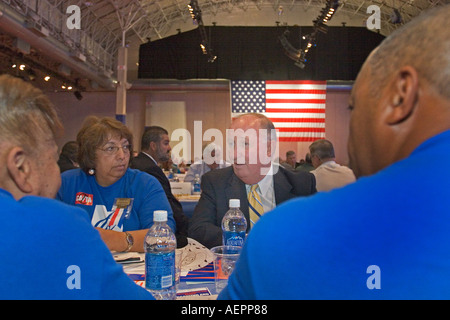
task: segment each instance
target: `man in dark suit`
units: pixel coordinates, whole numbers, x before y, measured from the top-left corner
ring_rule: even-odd
[[[171,148],[169,142],[168,131],[158,126],[150,126],[144,132],[141,141],[141,152],[134,158],[132,160],[130,167],[144,171],[156,177],[161,184],[165,192],[172,209],[177,229],[176,235],[178,248],[184,247],[187,243],[187,238],[188,220],[184,213],[180,202],[176,199],[172,193],[169,181],[162,170],[158,165],[158,163],[166,161],[170,158],[170,154]]]
[[[316,192],[314,175],[306,172],[292,172],[272,163],[272,161],[263,161],[265,149],[269,160],[273,158],[276,145],[276,136],[272,135],[275,131],[272,122],[263,115],[251,113],[243,115],[234,119],[230,131],[233,135],[240,129],[248,135],[241,140],[237,135],[226,140],[233,145],[232,152],[233,166],[227,168],[214,170],[204,175],[201,182],[202,195],[190,221],[189,232],[189,237],[193,238],[210,248],[222,244],[222,233],[221,224],[223,217],[229,208],[229,199],[240,199],[240,208],[247,220],[248,232],[256,221],[251,216],[251,210],[249,210],[249,201],[251,186],[258,184],[257,190],[264,212],[270,211],[277,205],[287,200],[300,196],[307,196]],[[257,135],[253,142],[250,136],[252,132],[259,133],[261,128],[268,131],[267,138]],[[260,157],[253,157],[256,153]]]

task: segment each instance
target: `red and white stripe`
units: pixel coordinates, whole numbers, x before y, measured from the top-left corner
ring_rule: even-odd
[[[266,101],[265,112],[260,112],[269,118],[273,123],[278,132],[279,141],[284,142],[288,141],[299,142],[312,142],[316,140],[325,138],[325,116],[326,94],[326,81],[315,81],[294,81],[266,81],[265,95]],[[232,118],[240,113],[233,113]]]
[[[266,112],[264,113],[273,123],[278,132],[279,141],[292,141],[296,142],[303,141],[313,141],[317,139],[325,138],[325,115],[326,93],[326,81],[266,81]]]

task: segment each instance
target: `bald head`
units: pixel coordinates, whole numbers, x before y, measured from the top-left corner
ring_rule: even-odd
[[[378,48],[373,51],[362,67],[351,93],[350,104],[352,110],[348,147],[350,163],[357,177],[370,175],[406,157],[424,141],[442,132],[450,129],[450,91],[448,87],[450,83],[450,38],[447,30],[450,30],[450,5],[437,7],[421,15],[395,32],[383,41]]]
[[[232,122],[231,127],[227,132],[227,141],[233,146],[228,149],[228,158],[233,164],[233,170],[237,177],[247,184],[255,184],[262,180],[268,172],[271,165],[271,159],[275,156],[276,148],[276,134],[273,123],[269,119],[263,115],[254,113],[250,113],[235,118]],[[273,173],[276,173],[275,168]]]
[[[431,10],[426,11],[401,28],[397,30],[384,40],[378,48],[372,53],[367,61],[371,68],[371,75],[374,81],[374,86],[379,84],[375,82],[384,83],[400,65],[408,65],[414,68],[418,73],[420,77],[427,80],[436,90],[441,95],[450,100],[450,91],[448,87],[450,80],[450,38],[449,34],[450,26],[450,5],[439,6]],[[371,92],[377,94],[381,90],[372,90]]]

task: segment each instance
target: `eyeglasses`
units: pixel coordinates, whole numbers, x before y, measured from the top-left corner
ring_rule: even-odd
[[[122,151],[126,154],[131,152],[132,147],[130,144],[119,147],[120,146],[110,146],[103,148],[97,148],[103,151],[107,154],[109,155],[113,155],[117,153],[120,148],[124,150]]]

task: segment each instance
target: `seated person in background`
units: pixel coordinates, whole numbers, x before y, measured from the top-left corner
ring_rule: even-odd
[[[180,248],[187,245],[187,236],[188,220],[183,211],[182,206],[172,193],[170,183],[162,170],[158,165],[158,163],[169,160],[171,147],[170,146],[170,141],[167,130],[158,126],[152,126],[145,129],[141,139],[141,152],[134,158],[132,160],[130,167],[146,172],[157,178],[164,190],[173,212],[173,216],[175,220],[177,230],[175,234],[177,239],[177,247]]]
[[[276,148],[276,137],[273,123],[262,114],[250,113],[234,118],[231,127],[236,136],[228,141],[231,145],[228,152],[232,152],[233,166],[208,172],[203,177],[201,185],[202,193],[189,224],[189,236],[210,248],[222,244],[222,233],[221,224],[223,217],[228,210],[230,199],[240,199],[240,207],[248,223],[248,231],[258,221],[259,217],[279,204],[287,200],[300,196],[310,195],[316,192],[314,176],[310,173],[289,171],[280,166],[271,164]],[[248,137],[239,137],[238,129],[242,129],[245,136],[252,131],[256,133],[256,140]],[[255,159],[254,155],[258,155],[260,148],[267,151],[268,162],[259,155]],[[258,129],[267,130],[267,137],[261,136]],[[256,198],[260,204],[256,205]]]
[[[340,165],[335,162],[335,154],[333,146],[331,142],[325,139],[321,139],[315,141],[309,146],[312,164],[316,168],[310,172],[316,176],[316,188],[318,192],[322,191],[326,191],[346,185],[355,181],[355,176],[353,172],[350,168]]]
[[[291,150],[286,152],[286,159],[281,165],[285,168],[289,170],[294,171],[296,167],[296,153],[293,151]]]
[[[296,171],[302,171],[311,172],[313,169],[314,171],[314,166],[312,164],[310,152],[305,155],[305,160],[296,167]]]
[[[219,168],[224,168],[230,166],[230,164],[222,160],[222,152],[221,147],[213,143],[209,143],[204,145],[203,152],[203,160],[197,161],[190,165],[189,169],[184,179],[184,182],[192,182],[197,174],[199,175],[201,181],[202,176],[206,173],[212,170]]]
[[[450,159],[450,58],[449,54],[450,38],[445,30],[450,30],[450,5],[443,5],[423,13],[387,37],[369,56],[359,73],[353,87],[350,99],[351,112],[349,142],[350,163],[358,179],[355,183],[310,197],[287,202],[264,216],[250,233],[226,288],[218,295],[220,299],[450,299],[450,262],[449,258],[450,238],[450,167],[442,165],[442,159]],[[439,168],[438,174],[419,169],[424,162],[431,168]]]
[[[69,204],[82,208],[88,213],[92,223],[97,229],[110,250],[117,251],[136,251],[143,252],[143,241],[148,230],[153,224],[153,211],[158,210],[168,210],[168,224],[175,233],[176,229],[171,208],[163,189],[157,179],[142,171],[128,168],[132,146],[132,135],[128,128],[120,122],[111,118],[99,118],[92,116],[87,118],[77,136],[79,147],[78,161],[81,169],[67,171],[61,174],[62,184],[56,198]]]
[[[96,231],[92,227],[83,210],[62,203],[53,199],[45,199],[54,197],[60,185],[60,171],[57,164],[58,150],[55,140],[62,130],[62,126],[52,105],[42,92],[22,80],[3,74],[0,78],[0,195],[2,236],[0,272],[0,299],[153,299],[148,292],[134,283],[123,271],[121,266],[115,263],[110,252]]]
[[[58,164],[60,168],[61,173],[68,170],[78,168],[79,164],[77,163],[78,145],[76,141],[70,141],[66,143],[65,143],[62,149],[58,160]]]
[[[170,171],[175,174],[178,173],[185,173],[186,169],[186,164],[185,164],[183,159],[176,159],[178,164],[174,163],[172,159],[171,153],[169,151],[168,159],[164,161],[159,161],[158,166],[164,171]]]

